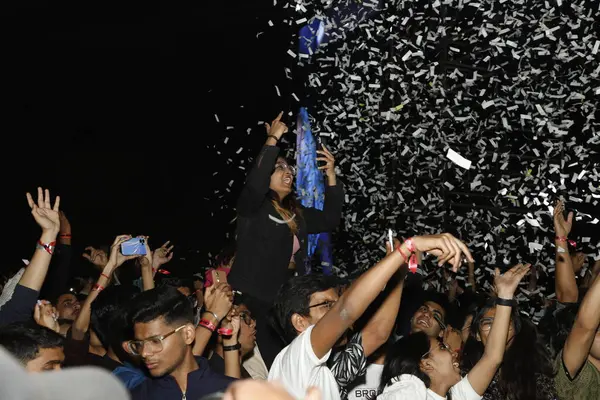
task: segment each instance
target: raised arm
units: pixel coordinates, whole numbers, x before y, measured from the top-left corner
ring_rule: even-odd
[[[325,187],[325,199],[322,211],[314,208],[307,208],[303,210],[303,216],[306,222],[307,230],[310,234],[332,231],[338,227],[341,217],[344,198],[343,185],[337,183],[335,168],[335,158],[324,145],[322,150],[316,152],[323,156],[316,159],[327,163],[318,169],[324,170],[329,184]]]
[[[564,210],[564,202],[559,200],[556,204],[554,211],[555,244],[556,252],[555,288],[557,300],[564,303],[576,303],[578,300],[578,289],[575,275],[572,264],[571,258],[569,252],[567,238],[572,228],[573,216],[572,212],[569,213],[566,221],[563,214]]]
[[[483,355],[477,364],[468,372],[468,380],[472,387],[481,397],[487,389],[502,362],[504,356],[510,323],[512,306],[501,304],[497,304],[495,316],[492,325],[487,341]],[[515,292],[520,282],[530,269],[530,264],[523,265],[519,264],[500,276],[499,268],[496,268],[494,282],[499,299],[508,300],[512,300]]]
[[[375,298],[381,293],[388,281],[406,260],[410,253],[408,240],[392,253],[359,277],[346,291],[327,314],[316,324],[311,333],[311,344],[316,357],[320,358],[329,352],[333,346],[349,327],[360,317]],[[469,260],[473,260],[471,254],[463,243],[448,233],[438,235],[412,237],[413,250],[430,252],[439,257],[439,265],[442,265],[449,260],[455,270],[460,266],[462,253],[466,255]]]
[[[57,298],[59,295],[68,291],[68,282],[70,275],[70,269],[72,256],[71,241],[71,226],[69,221],[63,211],[59,211],[60,223],[60,229],[58,237],[58,241],[55,255],[49,268],[49,272],[41,291],[40,298]]]
[[[228,316],[222,322],[221,327],[232,329],[233,333],[229,336],[222,336],[223,342],[223,356],[225,367],[224,375],[234,378],[241,379],[241,360],[240,345],[238,339],[241,324],[240,317],[236,310],[233,307]]]
[[[246,182],[237,204],[237,212],[241,215],[246,216],[254,214],[260,207],[264,201],[269,190],[270,180],[271,175],[280,150],[277,144],[281,138],[288,130],[287,126],[281,121],[282,111],[271,124],[266,123],[265,125],[267,132],[267,140],[256,160],[255,164],[247,177]]]
[[[131,239],[131,235],[121,235],[116,237],[112,245],[109,259],[92,289],[84,302],[78,315],[71,328],[71,335],[74,340],[83,340],[89,328],[91,316],[91,305],[101,291],[108,286],[112,278],[114,271],[126,261],[138,257],[137,255],[125,256],[120,253],[120,245],[127,240]]]
[[[20,285],[39,292],[44,282],[48,269],[56,244],[56,239],[60,229],[60,222],[59,211],[60,197],[57,196],[53,207],[51,206],[50,193],[47,188],[44,192],[41,187],[38,187],[37,205],[34,201],[30,193],[26,194],[27,200],[34,218],[37,223],[42,229],[42,233],[34,254],[29,264],[19,282]]]
[[[404,285],[404,280],[407,272],[406,263],[404,261],[403,266],[391,280],[394,284],[391,290],[387,291],[385,300],[369,320],[362,330],[362,341],[365,357],[368,357],[384,344],[386,343],[394,327],[399,309]],[[391,254],[393,250],[387,244],[387,255]],[[400,245],[398,239],[394,239],[396,249]]]
[[[192,353],[197,356],[202,356],[205,350],[207,345],[211,338],[214,331],[211,327],[214,328],[218,327],[223,319],[227,316],[232,307],[233,301],[233,293],[231,288],[227,283],[223,282],[222,283],[214,284],[206,289],[204,299],[205,311],[202,315],[201,323],[196,329],[196,335]],[[201,325],[206,322],[206,326]]]
[[[581,369],[585,362],[588,356],[600,322],[600,276],[597,276],[584,298],[581,304],[573,327],[567,338],[562,354],[563,364],[570,376],[575,377]]]

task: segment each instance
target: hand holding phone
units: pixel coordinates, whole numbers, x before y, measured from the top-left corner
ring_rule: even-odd
[[[141,237],[136,237],[126,241],[121,244],[121,252],[124,256],[137,255],[147,255],[146,249],[145,242],[146,244],[145,238]]]

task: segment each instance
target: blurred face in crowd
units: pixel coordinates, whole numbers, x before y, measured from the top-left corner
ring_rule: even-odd
[[[165,323],[164,319],[161,317],[149,322],[143,323],[136,323],[134,326],[134,339],[140,343],[137,347],[139,354],[151,375],[154,377],[160,377],[170,374],[178,368],[183,362],[188,354],[191,354],[191,348],[195,335],[195,330],[191,324],[177,323],[170,325]]]
[[[443,383],[452,386],[460,381],[461,377],[457,353],[451,351],[449,347],[442,342],[440,338],[430,338],[430,350],[423,358],[420,365],[422,371],[426,373],[431,379],[433,383]]]
[[[39,372],[59,370],[61,369],[65,358],[64,352],[62,347],[53,348],[39,349],[36,358],[27,362],[25,367],[28,372]]]
[[[240,327],[240,331],[238,339],[242,347],[241,351],[243,356],[253,351],[256,341],[256,322],[253,318],[251,313],[247,307],[243,304],[236,307],[240,315],[241,322]]]
[[[436,316],[444,322],[445,316],[445,310],[437,303],[430,301],[426,301],[415,313],[411,321],[411,333],[422,332],[426,333],[431,338],[435,338],[441,335],[442,328],[436,320],[434,316]]]
[[[62,295],[58,297],[56,308],[59,315],[59,319],[63,319],[67,320],[74,321],[77,317],[81,308],[81,305],[76,296],[70,293]]]
[[[335,304],[339,298],[338,291],[336,288],[332,288],[325,291],[313,293],[311,296],[309,304],[309,315],[307,316],[296,314],[292,315],[292,324],[299,333],[303,332],[311,326],[316,324]]]
[[[487,340],[495,317],[496,311],[495,307],[487,310],[480,320],[478,330],[478,334],[479,334],[477,339],[481,341],[484,346],[487,344]],[[511,318],[507,339],[507,344],[509,347],[515,335],[514,324],[511,316]]]
[[[285,159],[281,157],[277,159],[270,181],[270,189],[274,190],[279,195],[281,200],[290,193],[291,193],[293,184],[295,170],[289,165]]]

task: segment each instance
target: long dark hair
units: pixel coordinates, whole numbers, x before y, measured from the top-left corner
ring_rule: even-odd
[[[534,324],[527,319],[520,317],[517,307],[513,307],[511,313],[514,335],[509,348],[505,349],[503,364],[507,368],[501,368],[497,376],[497,382],[498,388],[504,397],[519,400],[528,400],[537,398],[537,375],[544,375],[553,378],[554,372],[551,360]],[[470,336],[464,348],[462,360],[464,370],[469,371],[481,358],[484,352],[484,345],[476,339],[479,331],[480,322],[487,311],[496,306],[491,298],[475,315],[471,327]]]
[[[293,218],[294,216],[299,217],[301,216],[301,209],[293,190],[283,199],[280,199],[278,194],[274,190],[269,190],[268,196],[273,206],[278,213],[284,220],[288,221],[287,224],[294,235],[298,234],[298,224],[296,218]],[[288,162],[285,158],[279,156],[278,160],[280,159]]]
[[[430,387],[430,378],[420,368],[420,364],[422,357],[430,351],[430,340],[424,332],[419,332],[407,336],[397,341],[387,349],[386,356],[378,393],[381,393],[387,385],[389,385],[394,378],[404,374],[413,375],[420,379],[424,382],[426,387]]]

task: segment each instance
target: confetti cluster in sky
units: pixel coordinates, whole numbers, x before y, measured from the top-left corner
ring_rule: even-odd
[[[308,72],[307,93],[315,134],[327,137],[334,152],[346,190],[344,225],[336,243],[338,267],[346,271],[368,267],[381,257],[389,226],[400,236],[448,231],[458,234],[475,253],[479,286],[489,286],[494,265],[508,266],[524,260],[538,266],[541,275],[553,275],[554,263],[552,212],[555,199],[564,198],[568,209],[577,209],[578,243],[591,258],[600,259],[598,215],[600,211],[600,5],[594,1],[529,0],[345,1],[293,1],[288,3],[295,11],[294,21],[322,20],[328,40],[308,59],[300,59]],[[519,293],[521,297],[553,297],[553,285],[545,285],[533,293]]]

